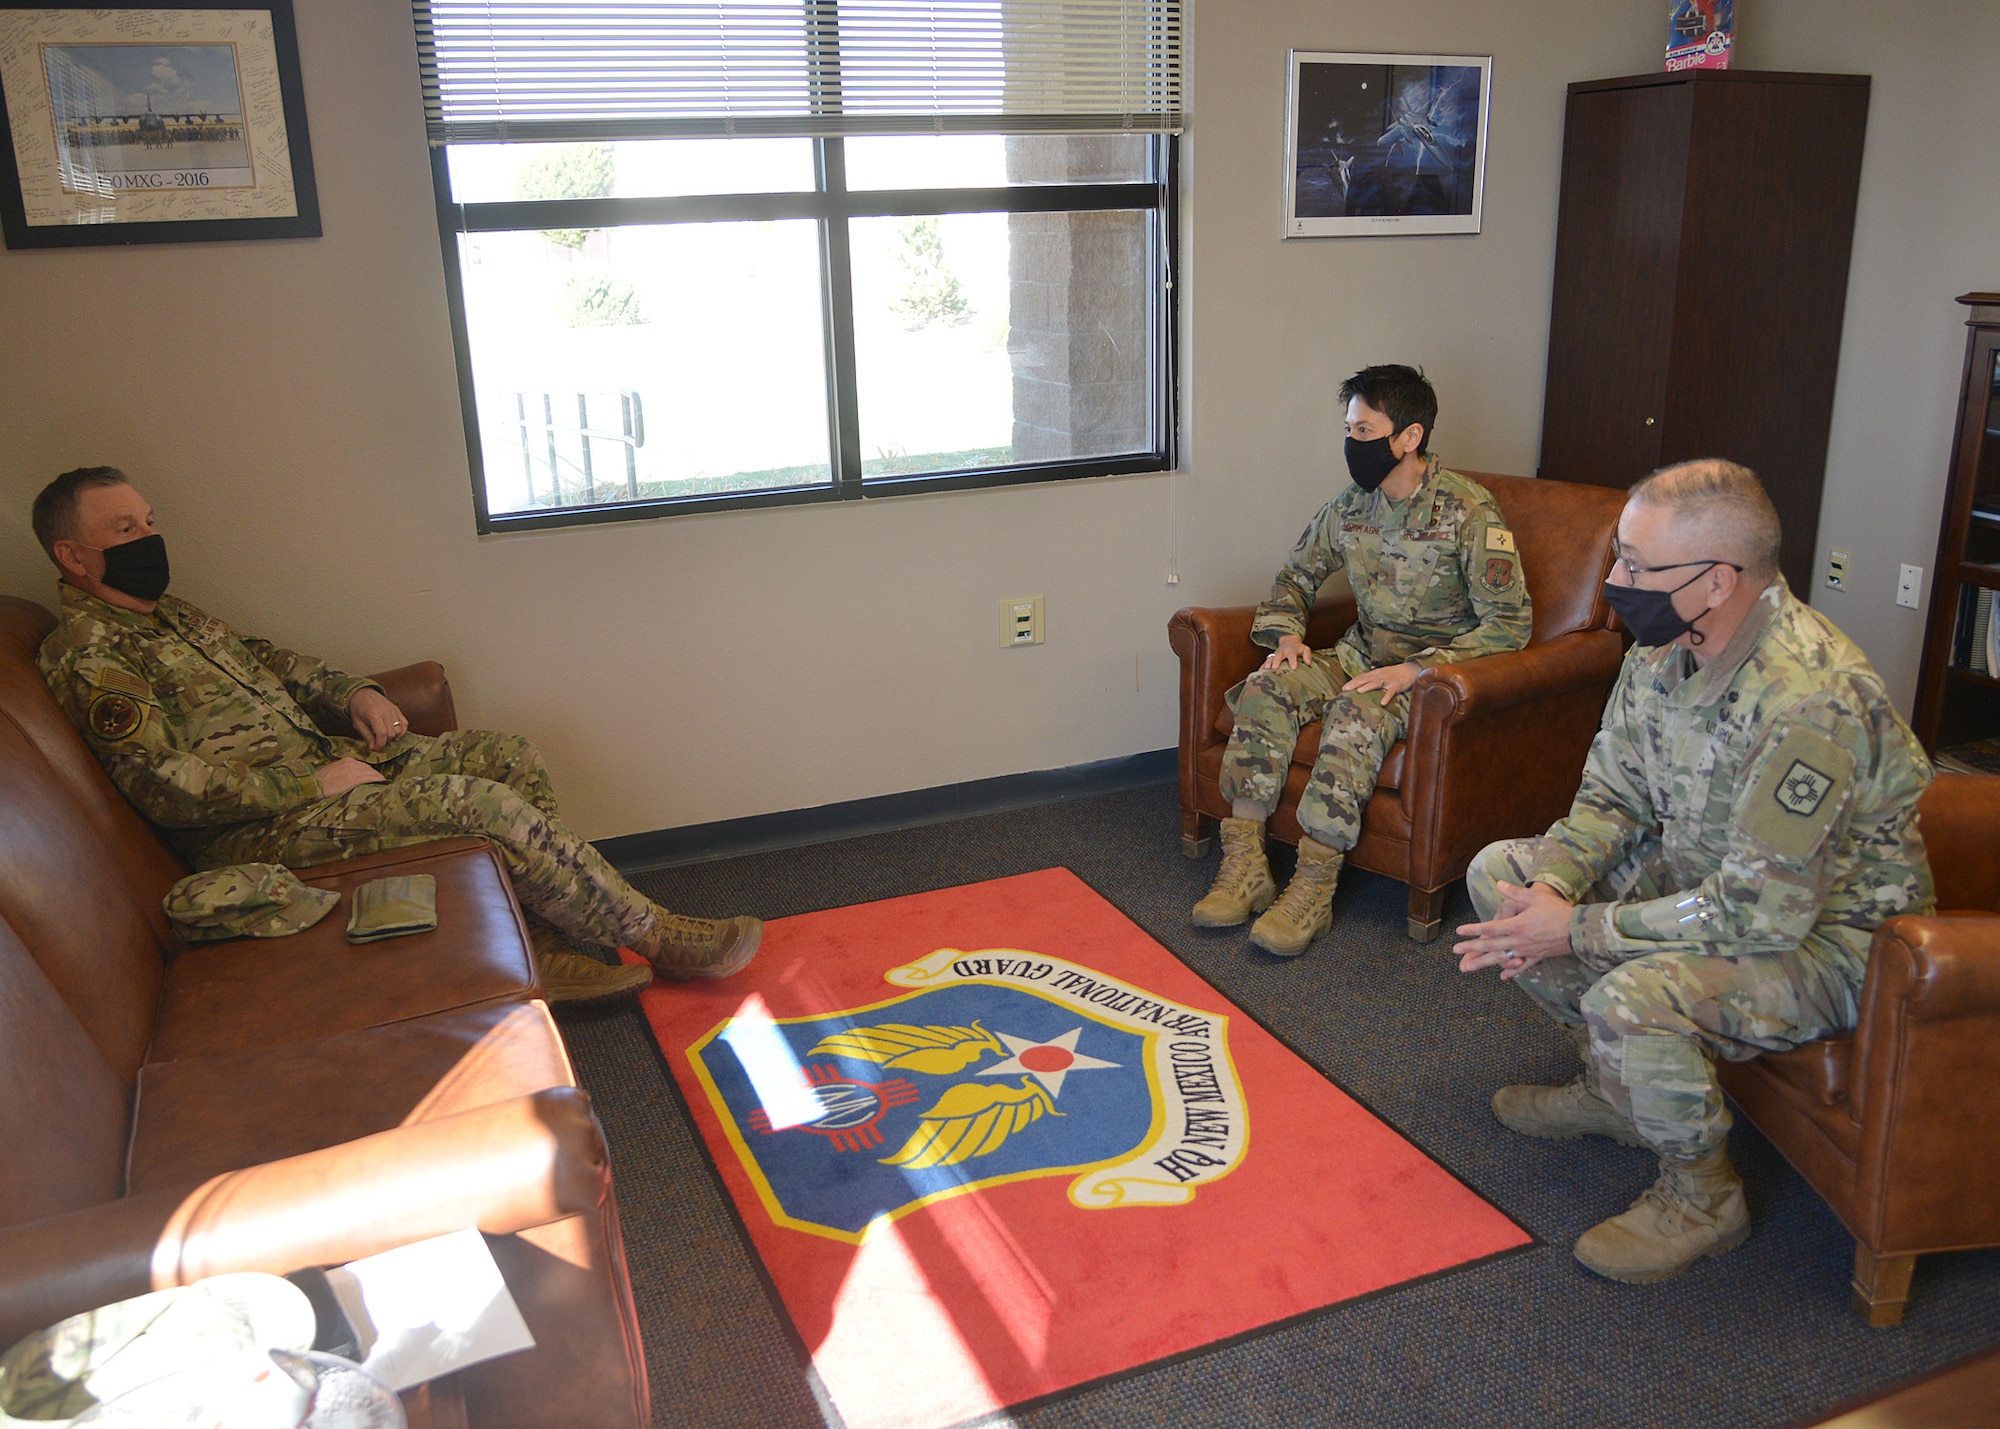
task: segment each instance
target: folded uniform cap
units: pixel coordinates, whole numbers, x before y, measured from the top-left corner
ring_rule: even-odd
[[[430,873],[375,879],[354,889],[346,935],[349,943],[362,943],[430,930],[437,926],[435,879]]]
[[[307,886],[288,869],[275,864],[255,863],[229,866],[194,874],[177,882],[162,901],[167,917],[183,939],[194,942],[241,937],[277,937],[294,933],[318,923],[338,903],[339,893]]]

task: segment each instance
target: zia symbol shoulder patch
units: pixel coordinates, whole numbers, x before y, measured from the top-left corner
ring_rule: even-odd
[[[884,974],[888,982],[914,990],[871,1006],[800,1018],[731,1017],[686,1051],[729,1140],[776,1224],[856,1243],[871,1224],[980,1187],[1037,1177],[1070,1176],[1070,1202],[1087,1210],[1181,1204],[1240,1164],[1248,1144],[1244,1098],[1228,1053],[1226,1017],[1188,1008],[1065,960],[1012,949],[966,952],[946,948]]]
[[[1787,731],[1767,761],[1752,791],[1743,822],[1748,833],[1769,851],[1781,857],[1796,860],[1810,855],[1830,832],[1842,808],[1856,764],[1853,754],[1810,725],[1798,725]]]
[[[1794,814],[1808,817],[1817,809],[1835,782],[1832,775],[1815,768],[1801,759],[1795,759],[1778,782],[1774,795],[1781,807]]]

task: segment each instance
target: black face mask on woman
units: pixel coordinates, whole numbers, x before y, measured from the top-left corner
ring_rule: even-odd
[[[101,549],[105,559],[105,570],[100,580],[103,585],[141,601],[155,601],[165,592],[171,576],[163,535],[154,534]]]
[[[1607,604],[1632,633],[1638,645],[1655,646],[1670,643],[1684,633],[1691,632],[1691,644],[1698,646],[1704,642],[1703,633],[1695,629],[1695,623],[1707,613],[1706,608],[1692,619],[1682,617],[1672,603],[1672,596],[1701,578],[1710,569],[1718,565],[1727,565],[1740,572],[1742,568],[1728,562],[1709,560],[1654,567],[1648,570],[1665,570],[1700,564],[1704,569],[1671,590],[1663,591],[1605,582],[1604,591]]]
[[[1344,450],[1346,463],[1353,483],[1366,492],[1372,493],[1380,487],[1401,460],[1391,449],[1391,437],[1363,440],[1350,436],[1345,439]]]

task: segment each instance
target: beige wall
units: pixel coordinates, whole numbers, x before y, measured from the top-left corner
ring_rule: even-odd
[[[25,526],[28,497],[50,473],[86,461],[125,465],[157,503],[173,546],[177,591],[246,627],[362,670],[433,655],[448,662],[467,721],[530,732],[545,746],[578,827],[606,836],[1082,762],[1173,743],[1175,670],[1163,626],[1178,605],[1254,599],[1298,528],[1337,485],[1337,422],[1327,384],[1366,360],[1422,361],[1442,391],[1437,449],[1464,467],[1532,471],[1538,432],[1564,83],[1656,66],[1664,5],[1410,0],[1391,6],[1192,0],[1193,124],[1186,145],[1186,470],[1181,474],[475,538],[406,7],[397,0],[296,0],[325,231],[322,240],[0,255],[0,590],[46,595],[49,578]],[[1857,552],[1855,592],[1832,609],[1907,693],[1921,619],[1887,607],[1897,561],[1931,558],[1957,360],[1952,293],[2000,280],[1976,265],[1992,247],[1993,164],[1981,148],[2000,116],[1971,68],[2000,36],[1985,5],[1900,7],[1893,29],[1859,1],[1760,0],[1745,27],[1745,60],[1756,65],[1871,70],[1877,79],[1824,536]],[[1288,46],[1490,52],[1496,56],[1485,232],[1477,237],[1290,242],[1277,239],[1285,52]],[[1045,594],[1049,643],[1026,651],[997,648],[998,600]]]

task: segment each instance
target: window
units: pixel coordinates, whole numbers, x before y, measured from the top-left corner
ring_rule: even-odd
[[[1172,289],[1179,82],[1179,0],[414,0],[436,189],[480,530],[484,531],[1168,468],[1174,460]]]

